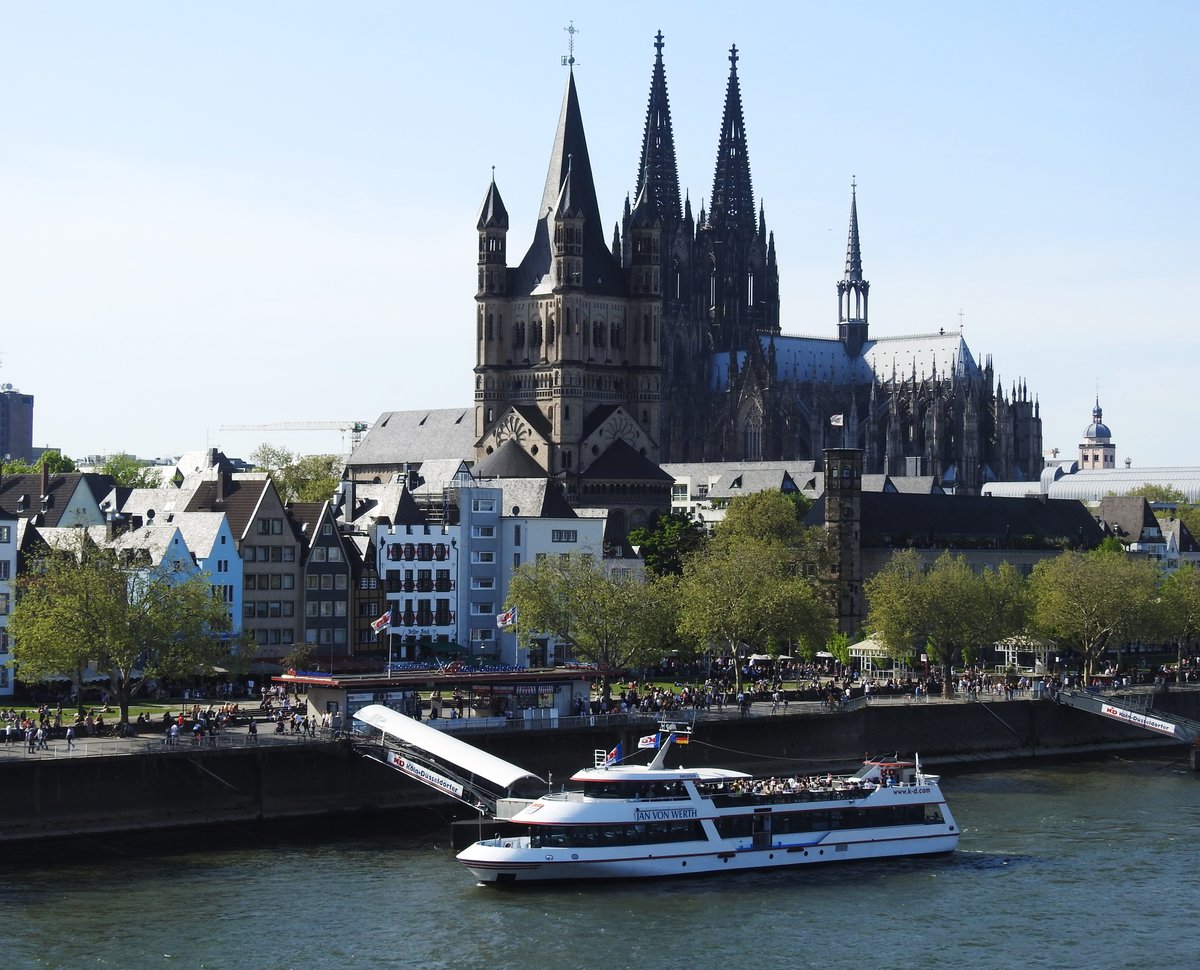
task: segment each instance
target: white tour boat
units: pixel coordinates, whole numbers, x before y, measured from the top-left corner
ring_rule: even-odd
[[[622,764],[618,752],[596,752],[596,765],[573,775],[571,789],[523,799],[498,798],[495,815],[512,833],[481,839],[456,856],[478,880],[490,883],[656,877],[753,870],[822,863],[948,853],[956,848],[960,832],[939,788],[939,776],[924,772],[919,763],[889,758],[869,758],[858,771],[848,775],[758,777],[730,769],[666,767],[667,756],[690,741],[690,727],[665,724],[653,742],[659,747],[649,765]],[[423,725],[400,724],[401,715],[373,707],[355,716],[428,751],[471,772],[510,786],[531,774]],[[393,755],[388,762],[413,777],[466,802],[460,783],[426,767],[406,768]]]

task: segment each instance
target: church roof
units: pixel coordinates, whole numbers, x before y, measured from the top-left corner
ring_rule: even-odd
[[[571,508],[557,483],[543,475],[539,477],[527,478],[505,478],[495,483],[502,491],[502,510],[505,515],[544,518],[577,518],[575,511]]]
[[[491,454],[482,459],[473,469],[475,477],[480,480],[498,478],[545,478],[546,474],[533,457],[522,448],[515,439],[509,439],[502,444]]]
[[[552,148],[550,162],[532,242],[521,263],[511,276],[513,292],[519,294],[550,293],[554,288],[553,221],[565,188],[569,189],[570,209],[583,218],[583,272],[580,284],[590,292],[611,295],[624,295],[624,277],[606,242],[597,200],[577,92],[572,71],[569,77]]]
[[[781,335],[759,337],[763,353],[769,359],[770,342],[774,342],[777,380],[841,385],[868,384],[874,379],[881,382],[934,379],[954,377],[978,378],[982,374],[960,332],[943,332],[876,339],[865,341],[859,357],[848,357],[841,341],[835,338]],[[713,390],[722,391],[728,387],[728,353],[713,353],[710,358]],[[736,355],[738,369],[744,367],[747,354],[743,351]]]
[[[581,477],[585,479],[627,480],[673,482],[673,477],[637,451],[624,440],[617,440],[598,456],[588,467]]]
[[[443,458],[468,459],[475,453],[474,408],[384,412],[373,425],[347,461],[349,467],[361,466],[372,467]]]
[[[477,224],[477,230],[495,228],[507,230],[509,226],[509,217],[493,177],[481,209]]]

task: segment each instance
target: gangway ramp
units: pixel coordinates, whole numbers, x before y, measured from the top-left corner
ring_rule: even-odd
[[[1060,703],[1088,712],[1112,719],[1193,745],[1200,744],[1200,722],[1160,711],[1150,711],[1147,705],[1137,705],[1127,698],[1108,697],[1083,691],[1065,689],[1058,692],[1055,699]]]
[[[524,782],[543,782],[540,777],[483,750],[382,705],[368,705],[354,715],[355,719],[382,732],[382,744],[365,739],[356,746],[361,754],[386,765],[429,787],[495,817],[501,802],[513,802],[513,789]]]

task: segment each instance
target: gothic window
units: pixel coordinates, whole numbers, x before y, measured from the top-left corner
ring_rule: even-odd
[[[621,332],[621,326],[618,322],[611,325],[610,340],[610,345],[615,349],[619,349],[622,347]]]
[[[530,345],[535,348],[541,347],[542,330],[540,321],[534,321],[531,325],[531,334]]]
[[[493,340],[493,315],[488,313],[486,324],[486,340],[490,342]]]
[[[651,333],[650,318],[649,314],[644,314],[643,319],[643,342],[649,345],[651,338]]]
[[[747,284],[746,288],[747,298],[747,306],[754,306],[754,276],[753,272],[747,273]]]
[[[548,346],[554,344],[556,335],[556,325],[554,319],[552,318],[548,321],[546,333],[546,342]]]
[[[604,327],[602,323],[598,321],[594,321],[593,326],[593,346],[598,348],[605,347],[605,340]]]

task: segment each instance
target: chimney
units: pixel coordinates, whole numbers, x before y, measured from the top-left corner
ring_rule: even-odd
[[[49,494],[49,471],[47,463],[43,461],[40,471],[40,493],[43,498]]]
[[[225,471],[223,467],[218,467],[216,481],[216,498],[215,502],[219,505],[224,503],[225,499],[225,490],[226,486],[225,477]]]

